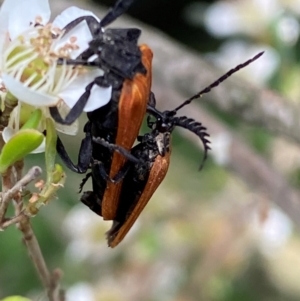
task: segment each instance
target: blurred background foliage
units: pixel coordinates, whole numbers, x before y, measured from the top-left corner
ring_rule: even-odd
[[[286,301],[300,300],[300,243],[299,236],[288,216],[272,204],[271,200],[249,189],[243,180],[215,163],[211,156],[200,174],[197,170],[201,151],[174,132],[172,162],[166,179],[160,187],[125,240],[115,250],[107,247],[104,233],[110,228],[110,222],[104,222],[79,201],[78,189],[82,176],[69,173],[65,187],[59,191],[58,198],[40,212],[33,220],[33,226],[50,267],[60,267],[64,272],[63,285],[67,290],[67,301],[165,301],[169,300],[182,301],[206,300],[221,301],[255,301],[259,300]],[[173,0],[142,0],[135,3],[128,11],[133,17],[160,29],[179,41],[195,49],[225,70],[250,57],[259,49],[267,50],[264,60],[242,72],[242,76],[262,87],[274,89],[294,102],[299,102],[300,88],[300,67],[299,36],[300,8],[298,0],[255,0],[215,1]],[[45,300],[39,280],[21,242],[21,235],[12,227],[1,233],[0,298],[12,294],[22,294],[37,300]],[[256,151],[268,158],[298,188],[300,180],[300,148],[272,135],[262,128],[249,126],[237,118],[225,114],[210,106],[211,112],[232,127],[248,141]],[[75,159],[80,138],[63,137]],[[27,168],[44,160],[43,156],[33,155],[27,160]],[[111,6],[115,1],[103,0],[98,3]],[[259,67],[260,72],[254,76],[252,71]]]

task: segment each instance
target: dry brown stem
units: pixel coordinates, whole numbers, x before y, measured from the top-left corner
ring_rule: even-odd
[[[28,251],[30,257],[45,288],[49,299],[49,301],[60,301],[60,292],[59,287],[60,273],[50,273],[44,258],[38,242],[30,223],[30,218],[24,215],[22,219],[18,225],[18,229],[23,233],[23,239]]]
[[[3,188],[0,210],[0,227],[2,230],[11,225],[16,224],[18,229],[22,232],[24,242],[27,248],[29,255],[46,290],[50,301],[58,301],[62,300],[60,297],[59,282],[61,274],[56,271],[52,273],[50,273],[45,261],[38,242],[30,223],[30,218],[24,214],[23,210],[24,204],[21,195],[22,189],[41,175],[42,171],[40,167],[36,166],[31,168],[24,177],[21,177],[24,164],[21,161],[16,163],[13,167],[9,168],[6,173],[2,175],[2,190]],[[12,201],[15,208],[15,216],[11,218],[5,218],[6,211],[8,206]]]

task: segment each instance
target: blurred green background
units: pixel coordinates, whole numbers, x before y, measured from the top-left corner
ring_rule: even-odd
[[[107,247],[104,234],[110,227],[110,222],[104,222],[79,201],[78,189],[82,176],[68,172],[65,188],[59,191],[58,198],[42,210],[32,221],[47,262],[51,268],[60,267],[64,273],[62,287],[67,290],[67,301],[184,301],[208,300],[219,301],[255,301],[259,300],[286,301],[300,300],[300,244],[299,235],[289,217],[264,196],[249,188],[244,180],[215,163],[211,155],[200,174],[197,170],[202,151],[175,131],[173,138],[172,162],[167,177],[155,194],[126,239],[115,250]],[[265,66],[255,78],[250,71],[244,75],[251,82],[283,94],[293,102],[299,102],[300,57],[299,52],[300,12],[298,0],[241,0],[231,1],[139,0],[128,11],[133,17],[160,29],[177,40],[198,51],[225,70],[250,57],[247,51],[251,49],[268,49]],[[249,146],[268,160],[288,179],[290,184],[298,189],[300,181],[300,156],[299,147],[273,135],[263,128],[250,126],[242,120],[224,113],[211,105],[210,111],[247,140]],[[23,246],[20,234],[13,226],[1,233],[0,298],[13,294],[22,294],[37,300],[46,300],[38,278]],[[79,138],[62,137],[75,159],[79,143]],[[26,162],[27,168],[43,161],[43,156],[33,155]],[[98,4],[110,6],[115,1],[107,0]]]

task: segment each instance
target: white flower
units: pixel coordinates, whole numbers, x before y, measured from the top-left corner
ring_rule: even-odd
[[[85,91],[86,86],[92,82],[97,76],[103,75],[103,71],[98,68],[90,68],[76,67],[64,64],[58,66],[57,59],[62,57],[74,59],[88,47],[88,43],[93,39],[86,21],[82,21],[66,33],[62,30],[65,26],[78,17],[91,15],[99,20],[93,13],[76,7],[70,7],[57,16],[52,23],[48,23],[50,16],[50,11],[48,0],[5,0],[0,9],[0,53],[1,89],[7,91],[20,101],[11,114],[9,124],[3,131],[3,138],[6,143],[22,126],[21,113],[25,105],[32,110],[39,107],[43,113],[43,119],[50,117],[48,107],[57,105],[63,116],[73,107],[79,98]],[[94,85],[84,110],[86,112],[92,111],[108,103],[111,97],[112,87],[104,88]],[[56,129],[61,132],[72,135],[76,135],[78,128],[78,120],[70,126],[56,124]],[[32,153],[42,152],[45,150],[45,142]],[[43,133],[44,128],[42,120],[38,129]]]
[[[93,81],[95,77],[103,75],[103,71],[97,67],[92,69],[76,67],[64,64],[57,66],[57,59],[62,57],[74,59],[87,48],[92,36],[85,20],[80,23],[64,35],[63,27],[78,17],[89,15],[96,16],[90,12],[74,7],[68,8],[55,18],[52,24],[48,23],[50,16],[50,11],[48,0],[5,0],[0,11],[0,66],[2,79],[6,89],[19,100],[35,107],[64,106],[72,108],[78,99],[85,91],[85,87]],[[111,87],[105,88],[94,85],[92,92],[83,111],[92,111],[108,103],[111,96]]]

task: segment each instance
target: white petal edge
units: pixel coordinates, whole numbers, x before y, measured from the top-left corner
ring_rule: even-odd
[[[103,70],[102,70],[98,68],[94,68],[92,69],[87,69],[87,72],[84,73],[77,76],[75,80],[63,90],[59,93],[60,98],[64,101],[69,108],[73,108],[76,103],[81,96],[85,93],[86,86],[93,82],[96,77],[101,76],[104,74]]]
[[[9,127],[5,127],[3,130],[2,135],[4,142],[6,143],[17,133],[13,129]],[[45,152],[45,138],[44,138],[42,143],[36,149],[31,152],[33,154]]]
[[[89,47],[89,43],[92,39],[93,38],[90,31],[86,21],[84,20],[78,24],[64,35],[59,41],[55,43],[54,50],[55,51],[57,51],[67,43],[70,43],[70,38],[75,36],[76,40],[75,44],[80,47],[70,53],[70,55],[71,59],[75,59],[85,50]]]
[[[55,123],[55,126],[56,130],[64,134],[73,136],[77,135],[79,126],[79,122],[80,121],[76,120],[70,125],[64,125],[57,123]]]
[[[110,101],[112,92],[112,87],[104,88],[97,85],[94,85],[91,91],[91,94],[87,103],[83,111],[86,112],[90,112],[95,110],[105,105]]]
[[[5,143],[7,143],[12,137],[15,133],[15,132],[12,128],[8,127],[5,127],[2,132],[2,136]]]
[[[3,58],[2,58],[3,54],[3,50],[7,41],[8,41],[8,15],[0,15],[0,52],[2,55],[0,55],[0,69],[2,69],[2,62]]]
[[[30,105],[39,107],[44,106],[52,106],[56,105],[59,100],[58,96],[53,96],[43,93],[37,91],[33,91],[23,85],[21,82],[17,80],[13,77],[5,73],[2,73],[2,78],[5,85],[6,89],[20,101],[21,101]]]
[[[64,27],[74,20],[80,17],[88,16],[92,16],[99,22],[100,20],[96,15],[91,12],[87,10],[84,10],[74,6],[73,6],[66,9],[60,14],[56,17],[52,23],[55,26],[61,29],[64,29]]]
[[[9,20],[8,29],[11,39],[14,39],[20,35],[26,30],[30,27],[34,25],[37,17],[40,17],[42,21],[41,24],[43,25],[47,24],[50,18],[51,12],[48,0],[25,0],[17,2],[18,3],[9,14]]]
[[[7,38],[8,32],[9,17],[11,12],[15,9],[14,8],[18,6],[19,2],[19,0],[5,0],[1,6],[0,13],[0,53],[2,53],[2,50],[5,42]]]
[[[44,138],[41,144],[36,149],[31,152],[31,154],[34,154],[41,153],[45,152],[46,145],[46,141],[45,141],[46,139]]]

